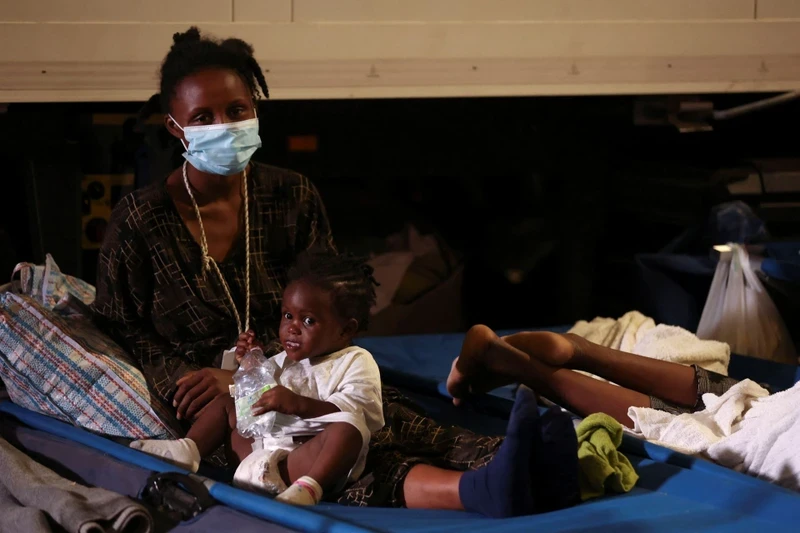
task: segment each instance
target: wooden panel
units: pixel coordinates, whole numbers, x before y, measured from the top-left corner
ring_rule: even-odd
[[[757,7],[758,19],[770,19],[791,18],[800,19],[800,0],[758,0]]]
[[[291,22],[292,18],[292,0],[233,0],[234,22]]]
[[[524,21],[584,21],[617,20],[702,20],[754,19],[754,0],[492,0],[307,0],[294,0],[294,21]]]
[[[190,23],[213,22],[232,22],[233,0],[82,0],[78,1],[66,0],[30,0],[18,1],[10,0],[3,3],[0,20],[7,22],[183,22]]]
[[[221,37],[236,36],[252,43],[260,60],[409,59],[572,57],[576,58],[628,56],[649,57],[680,57],[788,54],[800,53],[800,21],[759,22],[580,23],[485,23],[399,24],[210,24],[201,26],[202,30]],[[0,61],[13,62],[41,61],[82,62],[160,61],[170,46],[172,33],[186,29],[183,24],[24,24],[0,24]]]
[[[777,91],[800,88],[800,21],[732,23],[574,23],[450,24],[247,24],[205,25],[201,28],[220,36],[235,35],[253,43],[275,98],[319,98],[647,93]],[[0,24],[0,102],[144,100],[157,90],[157,67],[170,44],[171,34],[184,26],[133,24],[102,25],[60,24],[34,25]]]
[[[663,57],[659,58],[626,57],[573,59],[563,58],[446,60],[306,61],[270,61],[267,78],[273,98],[340,98],[363,97],[520,95],[583,94],[619,94],[689,92],[737,92],[790,90],[800,86],[800,55],[773,56],[768,62],[759,57],[741,56],[702,58]],[[53,98],[57,101],[74,101],[73,95],[85,95],[77,100],[146,100],[156,91],[156,62],[114,64],[100,63],[24,64],[0,63],[0,101],[41,101]],[[47,77],[40,75],[41,70],[47,70]]]

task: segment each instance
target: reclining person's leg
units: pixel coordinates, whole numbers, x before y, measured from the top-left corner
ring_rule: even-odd
[[[631,406],[650,407],[650,397],[640,392],[597,380],[585,375],[544,363],[536,354],[541,352],[563,360],[571,359],[575,349],[573,342],[564,336],[550,333],[539,336],[537,345],[525,346],[532,351],[533,356],[500,338],[490,329],[484,326],[475,326],[466,334],[461,353],[454,363],[447,384],[448,390],[457,402],[467,394],[485,392],[503,383],[522,382],[547,397],[584,416],[597,412],[605,412],[626,426],[631,426],[632,422],[626,413]]]
[[[601,346],[574,335],[561,335],[545,332],[524,332],[501,338],[508,344],[551,366],[580,370],[600,376],[623,387],[676,404],[688,407],[694,406],[697,400],[697,387],[694,370],[690,366],[640,356]],[[555,344],[563,345],[562,349],[552,349]],[[570,350],[566,344],[572,345]]]

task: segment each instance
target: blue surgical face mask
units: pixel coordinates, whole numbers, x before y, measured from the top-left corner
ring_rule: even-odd
[[[257,118],[231,123],[181,127],[173,117],[169,115],[178,128],[182,130],[188,146],[181,141],[186,151],[183,155],[188,162],[200,171],[212,174],[228,176],[241,172],[245,169],[253,154],[262,145],[259,135],[259,122]]]

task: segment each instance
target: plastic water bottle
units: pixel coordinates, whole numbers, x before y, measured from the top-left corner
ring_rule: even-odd
[[[267,412],[256,416],[252,415],[252,405],[266,392],[277,385],[274,376],[277,367],[272,361],[266,358],[260,348],[256,347],[249,350],[240,361],[238,370],[233,375],[235,389],[234,393],[238,432],[244,437],[253,438],[267,436],[272,431],[276,416],[274,411]]]

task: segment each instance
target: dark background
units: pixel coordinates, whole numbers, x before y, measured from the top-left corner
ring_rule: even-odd
[[[260,113],[263,145],[254,159],[302,172],[317,185],[326,204],[339,247],[358,252],[379,251],[385,237],[411,223],[426,232],[434,232],[460,255],[464,264],[463,311],[468,323],[485,322],[499,328],[560,324],[599,315],[617,316],[637,306],[630,290],[631,263],[636,253],[655,253],[684,230],[704,223],[712,206],[731,200],[721,170],[748,172],[762,159],[798,157],[800,105],[797,101],[714,125],[711,132],[680,133],[671,125],[636,126],[634,121],[636,97],[567,97],[561,98],[490,98],[264,102]],[[0,216],[0,284],[7,282],[17,261],[40,261],[49,252],[64,271],[94,283],[97,253],[81,245],[82,211],[88,201],[80,186],[85,174],[134,174],[133,186],[143,186],[179,165],[181,149],[158,124],[137,128],[135,117],[142,104],[11,104],[0,117],[3,206]],[[753,206],[777,240],[800,236],[800,215],[793,205],[779,211],[760,209],[764,202],[795,202],[795,195],[739,197]],[[765,95],[704,96],[720,109],[755,100]],[[290,151],[291,136],[314,136],[317,147],[314,151]],[[103,225],[87,228],[98,239]],[[130,189],[114,189],[111,202]]]

